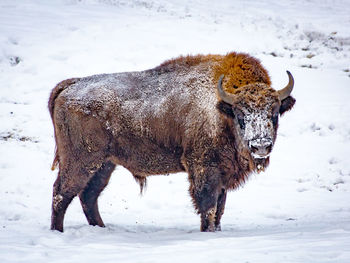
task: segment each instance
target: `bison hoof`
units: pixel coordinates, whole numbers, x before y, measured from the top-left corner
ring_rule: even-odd
[[[58,231],[62,233],[63,233],[63,228],[61,228],[51,227],[51,230],[54,231]]]

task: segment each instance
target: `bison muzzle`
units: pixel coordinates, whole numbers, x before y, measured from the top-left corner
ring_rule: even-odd
[[[132,173],[142,190],[145,186],[147,176],[187,171],[190,184],[189,191],[195,208],[201,218],[201,231],[221,230],[220,221],[224,211],[227,192],[242,185],[251,173],[263,171],[269,165],[269,157],[276,138],[279,116],[293,107],[295,100],[291,95],[294,83],[292,75],[288,71],[289,83],[285,88],[278,90],[273,89],[267,72],[258,60],[246,54],[232,52],[226,55],[202,55],[181,57],[167,61],[157,67],[146,71],[96,75],[88,77],[69,79],[61,82],[53,89],[49,101],[49,108],[55,130],[56,150],[53,169],[59,164],[59,171],[53,189],[51,229],[63,231],[63,222],[66,209],[74,197],[79,195],[82,207],[88,221],[92,225],[105,226],[98,211],[97,198],[106,186],[116,165],[122,165]]]

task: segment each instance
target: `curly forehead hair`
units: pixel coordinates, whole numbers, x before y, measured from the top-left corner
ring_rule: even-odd
[[[248,55],[249,54],[231,52],[217,61],[219,62],[214,65],[214,79],[216,83],[223,73],[225,77],[223,83],[223,89],[230,93],[236,93],[240,87],[255,83],[263,83],[270,87],[271,81],[267,71],[261,64],[259,60]]]
[[[278,97],[277,93],[274,89],[263,83],[257,83],[255,84],[249,84],[245,86],[234,89],[235,96],[233,98],[236,106],[244,104],[244,105],[256,108],[261,110],[274,104],[278,102]],[[245,105],[250,104],[252,105]]]

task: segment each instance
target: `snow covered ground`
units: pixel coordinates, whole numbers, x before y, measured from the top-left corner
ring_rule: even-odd
[[[255,262],[350,262],[350,26],[350,6],[347,0],[266,0],[214,1],[184,0],[168,1],[119,0],[0,0],[0,262]],[[222,222],[223,232],[199,233],[199,219],[191,205],[186,174],[152,177],[145,195],[140,198],[138,186],[128,171],[120,167],[114,172],[110,183],[99,200],[100,211],[107,227],[103,228],[88,226],[78,200],[73,201],[67,212],[64,233],[49,231],[52,187],[57,171],[50,170],[54,149],[53,130],[47,107],[49,93],[56,83],[66,78],[101,73],[142,70],[155,66],[165,60],[182,54],[215,53],[225,54],[230,51],[242,51],[258,57],[269,71],[275,88],[280,88],[287,83],[286,68],[293,73],[296,83],[293,93],[297,100],[295,108],[281,119],[278,139],[271,157],[271,164],[265,173],[254,175],[244,187],[229,194],[225,213]]]

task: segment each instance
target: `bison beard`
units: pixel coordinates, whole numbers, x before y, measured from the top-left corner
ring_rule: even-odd
[[[283,89],[277,91],[272,88],[269,76],[258,60],[246,54],[229,53],[225,56],[215,55],[202,55],[182,57],[167,61],[156,68],[140,72],[134,72],[99,75],[62,81],[53,89],[49,101],[49,108],[54,127],[56,144],[56,152],[53,164],[53,169],[59,164],[59,172],[53,187],[51,229],[63,231],[63,221],[66,210],[73,198],[78,195],[89,225],[105,226],[98,211],[97,198],[106,186],[116,165],[122,165],[132,173],[142,189],[146,186],[146,178],[151,175],[175,173],[183,171],[187,172],[190,185],[189,191],[195,208],[200,215],[201,221],[201,231],[210,231],[221,230],[220,220],[224,212],[227,191],[235,189],[245,182],[251,172],[260,172],[268,166],[270,153],[276,138],[278,123],[278,116],[291,109],[296,101],[290,96],[294,82],[292,75],[288,72],[289,84]]]

